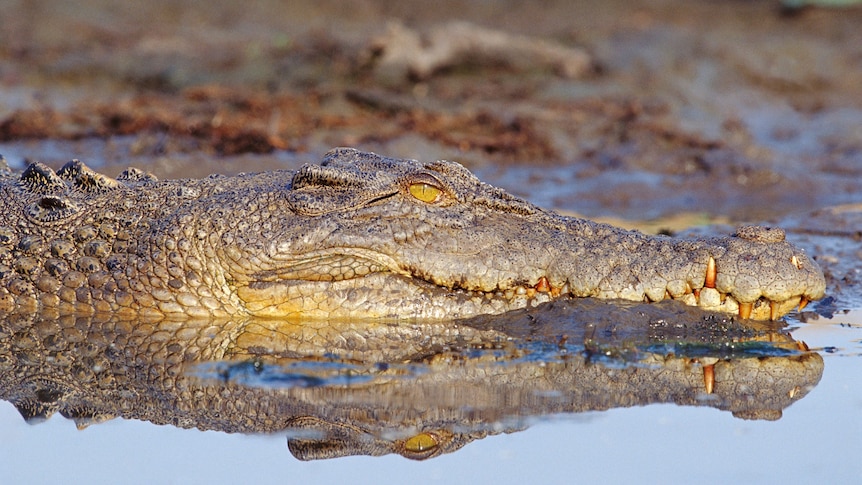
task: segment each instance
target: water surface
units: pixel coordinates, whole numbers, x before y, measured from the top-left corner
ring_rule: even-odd
[[[308,462],[299,461],[288,453],[285,434],[251,435],[186,430],[129,420],[114,420],[79,431],[72,422],[58,416],[37,425],[26,424],[11,405],[3,402],[0,411],[4,438],[0,444],[0,472],[14,483],[50,483],[74,477],[76,482],[99,483],[186,483],[192,481],[278,483],[336,483],[349,476],[352,483],[397,483],[418,478],[428,482],[472,480],[514,484],[533,479],[555,484],[579,480],[625,481],[655,483],[696,480],[703,483],[762,482],[802,483],[817,480],[848,483],[862,477],[862,466],[858,460],[858,438],[862,429],[858,416],[862,406],[862,392],[856,384],[862,365],[862,312],[856,311],[805,324],[789,319],[796,328],[792,335],[822,354],[825,367],[821,380],[805,397],[789,406],[778,421],[744,420],[717,409],[660,404],[571,414],[563,413],[531,418],[517,424],[528,429],[479,439],[454,452],[419,463],[394,455],[379,457],[350,457]]]

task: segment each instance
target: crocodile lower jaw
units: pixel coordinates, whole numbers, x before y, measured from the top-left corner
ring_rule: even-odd
[[[480,314],[496,314],[516,309],[532,307],[562,297],[593,297],[651,302],[646,296],[638,298],[636,294],[577,294],[570,289],[568,284],[558,288],[552,287],[543,276],[535,286],[521,286],[492,292],[447,288],[407,276],[384,272],[379,272],[360,277],[335,281],[284,280],[253,283],[237,288],[237,294],[248,312],[256,316],[275,318],[376,318],[399,319],[446,319],[470,317]],[[714,288],[705,287],[687,292],[675,298],[667,292],[664,299],[674,300],[706,310],[738,315],[742,319],[775,320],[808,302],[804,297],[794,296],[782,301],[771,301],[763,297],[753,302],[740,303],[731,295],[723,294]]]

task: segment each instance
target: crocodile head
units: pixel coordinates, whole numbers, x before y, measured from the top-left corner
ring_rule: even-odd
[[[279,229],[270,230],[266,244],[250,249],[237,246],[229,279],[242,306],[258,316],[437,318],[452,318],[507,311],[562,297],[592,297],[647,301],[673,299],[712,310],[738,313],[742,318],[773,319],[824,295],[825,283],[821,270],[802,250],[786,242],[782,230],[749,225],[730,237],[687,240],[651,236],[549,212],[482,182],[461,165],[447,161],[422,162],[389,158],[345,148],[331,150],[320,165],[306,165],[293,176],[290,190],[282,192],[280,203],[290,209]]]

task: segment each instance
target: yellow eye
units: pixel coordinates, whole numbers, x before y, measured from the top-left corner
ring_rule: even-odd
[[[424,432],[407,439],[404,444],[405,450],[416,453],[425,452],[438,446],[438,443],[436,439],[431,433]]]
[[[416,183],[412,183],[409,187],[410,194],[419,200],[428,203],[435,203],[442,197],[442,190],[439,188],[430,184],[421,182]]]

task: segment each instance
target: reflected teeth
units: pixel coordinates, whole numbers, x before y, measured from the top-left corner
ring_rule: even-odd
[[[809,302],[809,300],[804,296],[802,296],[798,305],[798,311],[800,311],[800,312],[806,307]]]
[[[794,254],[791,258],[791,263],[798,269],[802,269],[802,266],[797,256],[795,255]]]
[[[717,272],[716,268],[716,264],[714,258],[710,256],[707,265],[704,287],[711,288],[715,288],[716,278]]]
[[[709,365],[703,365],[703,375],[706,393],[711,395],[713,392],[715,382],[714,367],[714,363]]]
[[[739,301],[739,317],[742,319],[749,319],[753,308],[753,302],[744,303]]]
[[[777,320],[780,315],[780,307],[779,303],[774,301],[770,301],[770,320]]]

